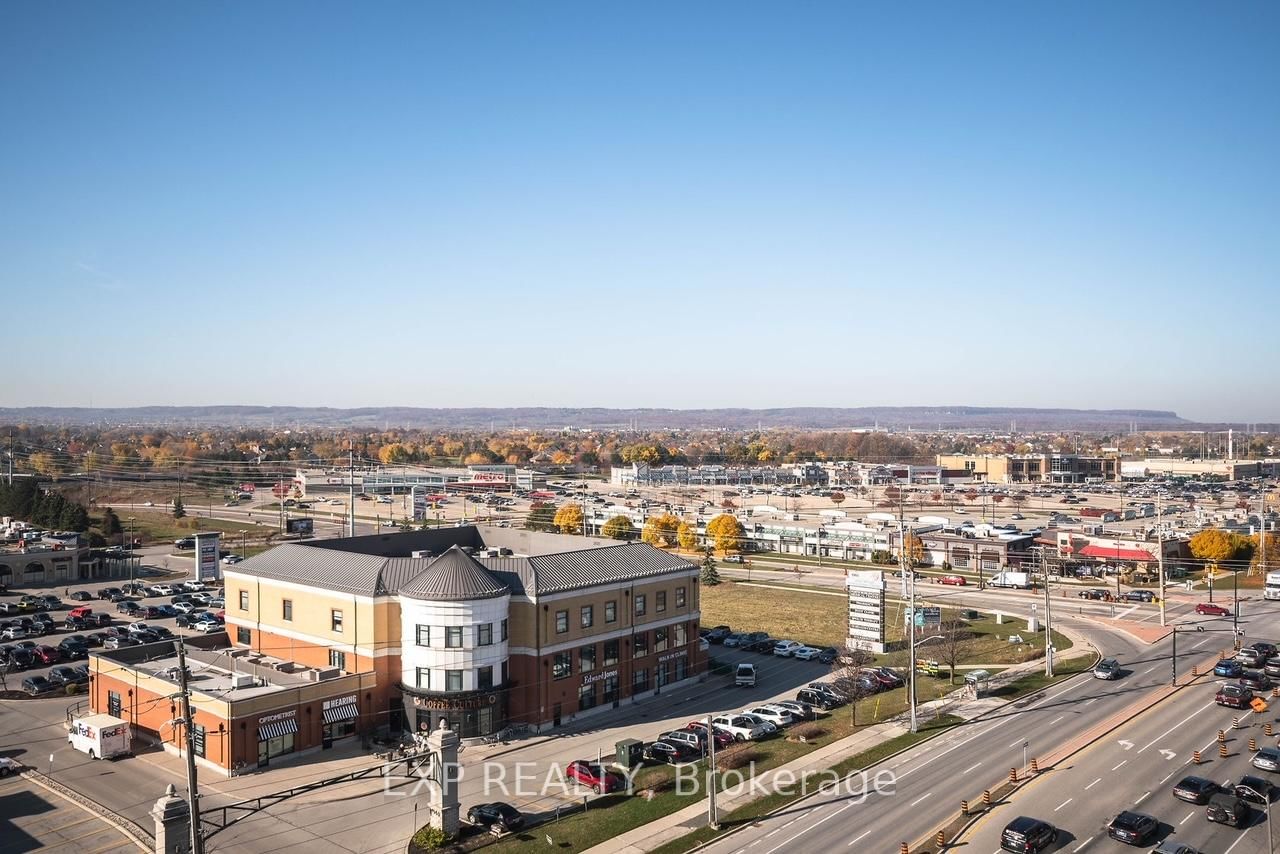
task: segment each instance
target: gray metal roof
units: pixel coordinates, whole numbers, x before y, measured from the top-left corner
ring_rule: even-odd
[[[381,571],[388,559],[299,544],[284,544],[242,561],[229,570],[238,573],[299,583],[330,590],[365,595],[374,595],[381,586]]]
[[[688,561],[644,543],[626,543],[618,545],[528,557],[536,594],[545,594],[605,583],[617,583],[694,568]]]
[[[507,587],[471,556],[455,545],[443,555],[432,561],[428,567],[400,589],[401,595],[417,599],[437,601],[469,601],[503,596],[509,592]]]

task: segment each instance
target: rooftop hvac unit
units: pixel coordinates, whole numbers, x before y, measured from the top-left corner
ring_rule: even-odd
[[[422,559],[426,559],[432,556],[431,550],[415,550],[411,552],[411,558]]]
[[[250,674],[233,674],[231,682],[233,689],[253,688],[255,684],[255,677]]]

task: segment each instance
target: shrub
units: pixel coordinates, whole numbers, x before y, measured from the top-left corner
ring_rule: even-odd
[[[826,734],[827,730],[822,726],[816,722],[812,722],[793,727],[788,734],[798,740],[802,739],[807,742],[812,741]]]
[[[666,791],[674,787],[674,777],[666,769],[654,768],[638,773],[632,786],[636,792],[647,791],[658,793]]]
[[[747,766],[757,758],[757,752],[750,743],[739,743],[717,752],[716,757],[716,766],[718,770],[723,771],[739,769]]]
[[[423,850],[429,851],[441,848],[449,842],[448,838],[442,830],[429,825],[421,828],[414,834],[412,841],[414,845]]]

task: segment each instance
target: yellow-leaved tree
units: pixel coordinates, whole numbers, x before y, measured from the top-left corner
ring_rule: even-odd
[[[583,530],[584,515],[580,505],[570,503],[562,506],[557,510],[553,519],[553,523],[562,534],[581,534]]]
[[[677,530],[677,536],[680,548],[690,551],[697,549],[698,545],[696,527],[685,521],[681,521]]]
[[[679,518],[669,513],[665,513],[649,518],[644,525],[641,536],[643,541],[658,548],[672,548],[678,543]]]
[[[707,525],[707,536],[712,538],[715,548],[724,553],[740,550],[744,532],[744,528],[737,518],[729,514],[725,513],[716,516]]]
[[[602,528],[602,535],[608,538],[619,540],[629,540],[634,539],[636,532],[634,525],[626,515],[615,515],[605,522]]]

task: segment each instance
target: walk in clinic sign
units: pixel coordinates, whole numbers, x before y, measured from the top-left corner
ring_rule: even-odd
[[[219,532],[200,532],[195,534],[197,567],[196,578],[203,582],[220,580],[221,576],[219,560]]]
[[[851,648],[862,649],[875,653],[884,653],[886,644],[885,631],[885,584],[883,572],[877,571],[849,571],[846,575],[846,588],[848,596],[848,644]]]

